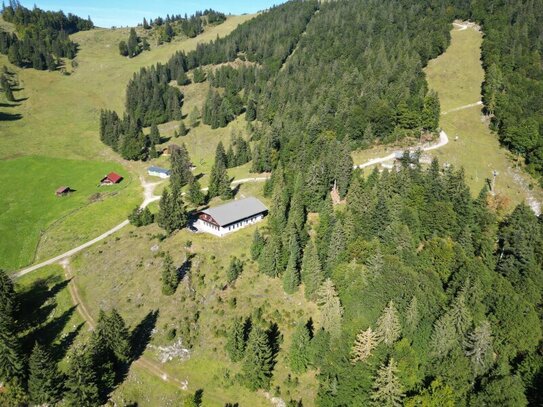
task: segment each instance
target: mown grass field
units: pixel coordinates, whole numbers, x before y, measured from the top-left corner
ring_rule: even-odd
[[[305,405],[313,405],[317,384],[314,371],[301,375],[297,386],[287,384],[288,371],[286,353],[295,324],[308,319],[310,315],[319,315],[315,305],[304,300],[301,292],[291,296],[285,294],[280,280],[272,279],[258,273],[256,264],[250,258],[249,251],[255,227],[265,229],[267,223],[263,222],[221,239],[207,234],[196,234],[183,230],[162,241],[154,237],[164,232],[155,225],[137,229],[131,227],[78,255],[72,263],[81,297],[92,315],[96,316],[101,309],[117,308],[131,326],[135,326],[152,311],[159,310],[155,330],[145,355],[158,362],[157,346],[170,346],[180,338],[168,339],[167,332],[174,327],[179,332],[189,324],[185,318],[192,318],[198,311],[199,317],[193,332],[197,331],[190,359],[184,362],[175,360],[164,363],[161,367],[176,379],[188,381],[188,391],[204,390],[204,406],[223,406],[228,402],[238,402],[242,406],[269,406],[270,402],[260,393],[252,393],[233,379],[240,370],[240,364],[230,362],[225,351],[225,334],[234,316],[249,316],[258,307],[262,307],[264,319],[277,322],[283,339],[274,375],[272,389],[279,385],[282,399],[303,398]],[[140,406],[166,405],[160,403],[161,396],[171,400],[177,397],[165,383],[158,384],[154,378],[147,377],[135,366],[130,377],[112,396],[116,400],[136,398]],[[161,294],[161,251],[169,251],[176,265],[180,265],[191,255],[190,288],[187,276],[181,282],[174,296],[168,297]],[[234,286],[226,286],[226,272],[230,259],[234,255],[246,262],[243,273]],[[238,196],[257,196],[267,202],[261,195],[262,184],[245,184],[239,189]],[[147,382],[146,389],[143,395],[139,389]],[[190,249],[186,248],[188,240],[192,243]],[[217,199],[211,205],[219,204],[221,200]]]
[[[49,233],[63,223],[63,217],[68,221],[62,238],[69,244],[99,234],[104,226],[113,225],[129,211],[140,199],[138,190],[132,186],[139,183],[117,163],[111,163],[44,157],[29,156],[16,159],[0,161],[0,184],[3,191],[0,195],[0,267],[10,270],[24,266],[34,259],[36,251],[36,244],[44,233],[46,237],[41,244],[50,245],[48,238],[57,235]],[[127,177],[121,184],[107,187],[99,187],[99,180],[110,171],[116,171]],[[67,196],[57,197],[54,192],[61,186],[69,186],[75,191]],[[89,219],[89,223],[82,229],[73,224]],[[121,200],[112,205],[114,197],[123,195]],[[45,253],[52,254],[56,250],[46,250]]]
[[[118,53],[118,41],[128,38],[129,29],[97,29],[72,35],[80,48],[75,69],[68,61],[66,68],[69,75],[59,73],[17,68],[9,64],[6,56],[0,54],[0,66],[6,65],[17,74],[21,87],[14,93],[19,102],[12,104],[0,98],[0,115],[12,119],[0,121],[0,163],[6,171],[1,176],[3,181],[0,185],[0,206],[10,209],[11,213],[0,215],[0,230],[5,231],[9,239],[0,239],[0,266],[11,270],[27,265],[34,259],[42,259],[56,255],[100,234],[124,220],[131,209],[142,200],[137,177],[143,175],[149,163],[129,163],[122,160],[98,139],[98,120],[100,108],[116,109],[120,114],[124,110],[125,86],[135,71],[158,62],[164,62],[177,50],[188,51],[195,48],[198,42],[205,42],[227,34],[252,15],[229,17],[225,23],[207,29],[202,35],[192,39],[176,39],[170,43],[158,47],[151,44],[152,50],[132,59],[123,58]],[[52,185],[61,186],[59,174],[72,173],[74,177],[68,179],[72,185],[83,185],[76,196],[84,200],[92,194],[88,181],[97,172],[103,175],[105,167],[115,169],[127,176],[127,181],[114,197],[107,198],[81,209],[82,202],[71,198],[63,205],[52,205],[49,199],[42,200]],[[20,171],[29,155],[37,162],[43,160],[39,175],[30,170]],[[209,150],[213,152],[217,142],[230,130],[211,131]],[[1,26],[9,30],[14,27],[1,20]],[[43,182],[32,188],[38,178]]]
[[[450,140],[449,144],[432,152],[443,163],[450,163],[457,167],[464,167],[466,174],[466,178],[473,194],[477,194],[483,186],[487,178],[491,178],[494,170],[498,171],[495,191],[506,196],[511,200],[511,208],[531,195],[541,201],[542,195],[534,180],[520,169],[516,169],[515,159],[508,150],[500,146],[496,135],[490,131],[481,111],[482,107],[478,106],[450,113],[441,116],[441,126],[449,136]],[[438,92],[443,112],[481,100],[481,85],[484,79],[484,73],[480,59],[480,49],[482,42],[482,33],[470,28],[462,31],[455,29],[451,31],[452,41],[450,46],[444,54],[431,61],[426,69],[427,79],[430,87]],[[530,184],[534,184],[534,190],[529,189]]]

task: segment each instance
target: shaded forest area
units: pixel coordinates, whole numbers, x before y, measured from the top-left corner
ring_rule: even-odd
[[[69,35],[81,31],[93,29],[94,25],[90,19],[84,19],[71,14],[66,15],[61,11],[57,12],[45,11],[36,7],[31,10],[24,7],[16,0],[10,0],[9,6],[3,6],[2,17],[5,21],[15,24],[17,34],[13,34],[0,30],[0,53],[7,54],[10,62],[18,67],[29,67],[41,70],[54,70],[60,63],[59,58],[65,58],[73,59],[77,52],[77,45],[69,39]]]

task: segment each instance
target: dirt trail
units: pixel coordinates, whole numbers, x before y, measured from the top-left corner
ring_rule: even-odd
[[[69,258],[65,258],[59,263],[63,268],[66,279],[69,280],[68,288],[72,301],[77,308],[77,310],[84,320],[88,325],[90,330],[94,329],[96,324],[90,313],[81,299],[76,285],[74,279],[75,278],[71,269]],[[166,372],[156,363],[142,356],[132,363],[141,368],[167,382],[172,384],[182,390],[188,390],[188,381],[183,381],[171,376]]]

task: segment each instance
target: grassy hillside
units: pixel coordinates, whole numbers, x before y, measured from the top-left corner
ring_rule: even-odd
[[[520,169],[516,169],[516,159],[505,149],[500,146],[496,135],[489,130],[488,123],[482,115],[480,106],[441,115],[441,127],[449,134],[450,142],[447,146],[433,152],[442,162],[464,167],[467,181],[474,194],[478,193],[487,178],[492,178],[492,171],[497,170],[496,190],[510,199],[513,205],[534,197],[541,201],[542,195],[536,183]],[[482,33],[472,28],[461,30],[456,29],[451,32],[452,40],[451,45],[443,55],[431,61],[426,69],[427,79],[430,87],[438,92],[443,113],[458,107],[481,101],[481,85],[484,79],[484,73],[480,59],[480,49],[482,41]],[[533,184],[534,189],[529,188]]]
[[[122,58],[118,52],[118,41],[128,38],[128,29],[97,29],[76,34],[72,37],[80,46],[75,69],[68,61],[66,68],[69,75],[11,67],[5,55],[0,55],[0,66],[7,65],[17,74],[21,88],[15,92],[18,103],[8,103],[0,97],[0,114],[8,114],[16,120],[2,121],[0,136],[0,158],[3,170],[2,180],[11,180],[0,185],[0,206],[11,209],[0,218],[0,229],[11,237],[0,242],[0,268],[17,269],[32,262],[39,238],[43,233],[43,239],[38,248],[36,260],[55,255],[100,234],[125,219],[129,210],[141,201],[140,190],[136,175],[143,175],[146,164],[124,162],[100,142],[98,135],[98,117],[101,107],[123,111],[126,85],[133,73],[156,62],[164,62],[177,50],[192,50],[198,42],[208,41],[227,34],[240,23],[253,17],[246,15],[237,17],[229,17],[225,23],[209,28],[201,35],[192,39],[177,39],[168,44],[158,46],[132,59]],[[122,172],[128,177],[113,199],[103,199],[82,210],[77,210],[95,193],[96,175],[110,169]],[[71,197],[60,205],[51,205],[51,190],[65,183],[64,178],[78,190],[75,200]],[[39,177],[36,171],[20,171],[27,163],[23,157],[35,157],[30,161],[48,163],[39,168]],[[222,129],[211,133],[211,138],[224,136],[225,142],[230,131]],[[13,195],[13,179],[17,181],[17,193]],[[214,138],[210,145],[213,150],[217,142]],[[2,22],[2,26],[9,27],[8,23]]]
[[[188,391],[204,390],[204,406],[223,406],[228,402],[238,402],[243,406],[269,406],[262,393],[252,393],[234,381],[234,376],[240,371],[240,364],[231,363],[225,351],[225,334],[235,316],[249,316],[257,307],[262,307],[264,319],[277,321],[282,338],[281,349],[274,374],[273,388],[280,386],[280,396],[286,400],[303,398],[304,405],[313,406],[317,383],[313,371],[299,376],[299,385],[287,384],[288,366],[286,356],[295,324],[318,314],[315,304],[306,301],[301,292],[291,296],[285,294],[280,280],[270,278],[258,272],[256,263],[251,260],[249,250],[256,225],[249,227],[227,237],[219,238],[206,234],[194,234],[185,229],[161,242],[154,237],[163,231],[155,225],[137,229],[131,227],[76,257],[73,262],[73,269],[77,271],[75,280],[83,302],[95,318],[100,309],[115,307],[132,327],[139,323],[152,311],[158,311],[154,335],[144,355],[158,363],[157,346],[172,346],[187,328],[194,336],[190,359],[186,361],[173,360],[160,365],[167,373],[180,380],[188,380]],[[114,393],[114,400],[132,400],[143,406],[152,406],[165,398],[172,401],[176,399],[171,386],[161,383],[133,366],[129,379]],[[190,277],[183,278],[174,296],[169,297],[162,295],[160,281],[162,262],[160,251],[169,251],[178,267],[191,255]],[[226,286],[226,272],[231,256],[236,256],[245,262],[244,272],[234,285]],[[261,196],[262,184],[244,184],[237,196],[257,196],[265,202],[270,202]],[[175,339],[168,338],[167,332],[175,328],[179,334]],[[144,394],[138,390],[143,383],[150,384]],[[187,240],[192,243],[190,249],[185,248]],[[267,223],[259,223],[258,228],[265,228]],[[197,323],[192,319],[198,314]],[[218,199],[212,205],[220,203]]]

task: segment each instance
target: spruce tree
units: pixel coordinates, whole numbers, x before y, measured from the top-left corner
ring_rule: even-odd
[[[208,194],[210,198],[220,196],[224,199],[230,199],[232,196],[232,192],[226,169],[226,154],[222,142],[219,142],[216,151],[215,161],[211,171]]]
[[[187,216],[184,204],[181,196],[181,192],[177,190],[174,190],[170,193],[167,189],[165,189],[159,204],[159,211],[157,215],[157,224],[164,229],[170,234],[174,231],[182,229],[186,224],[187,220]]]
[[[292,294],[296,291],[301,282],[300,267],[300,246],[298,240],[297,234],[295,228],[291,234],[289,249],[289,257],[287,265],[285,272],[283,276],[283,287],[286,293]]]
[[[239,259],[237,257],[233,257],[230,262],[229,269],[228,267],[227,274],[227,280],[228,284],[231,284],[236,281],[239,276],[242,273],[243,269],[243,262]]]
[[[302,373],[306,371],[309,363],[309,354],[310,334],[307,325],[303,323],[299,323],[293,335],[291,345],[289,351],[289,360],[291,369],[295,373]]]
[[[252,329],[250,333],[245,353],[245,357],[242,368],[242,373],[245,385],[250,389],[254,391],[258,389],[265,389],[269,388],[273,367],[273,354],[269,342],[267,334],[263,329],[257,326]]]
[[[169,296],[174,294],[177,288],[179,281],[178,273],[176,268],[173,263],[173,261],[169,253],[166,253],[164,260],[162,271],[162,293]]]
[[[335,266],[341,261],[341,257],[346,249],[346,241],[345,234],[342,222],[338,220],[334,224],[327,253],[327,258],[326,267],[329,274]]]
[[[374,381],[373,387],[373,391],[371,395],[371,400],[376,407],[399,407],[403,405],[402,402],[404,397],[403,388],[397,377],[398,370],[397,365],[393,358],[391,358],[388,363],[381,366]]]
[[[184,144],[177,149],[173,150],[170,158],[171,168],[170,184],[172,189],[178,191],[192,180],[193,176],[191,169],[191,161],[187,150]]]
[[[62,378],[57,366],[50,353],[45,347],[36,343],[29,358],[29,367],[28,390],[31,401],[35,404],[40,405],[46,404],[51,406],[60,400],[62,392]]]
[[[237,362],[243,359],[246,345],[247,337],[247,329],[248,323],[242,318],[235,318],[229,331],[227,336],[226,349],[230,357],[233,362]]]
[[[94,368],[92,352],[87,348],[83,347],[75,350],[71,355],[66,382],[66,386],[67,390],[65,396],[65,401],[68,406],[73,407],[95,407],[101,404],[100,401],[98,383]]]
[[[309,241],[305,248],[301,268],[301,278],[304,285],[304,294],[306,299],[315,300],[317,291],[324,280],[324,278],[316,248],[313,242]]]
[[[251,256],[252,260],[257,260],[262,252],[263,249],[265,245],[265,240],[263,237],[260,233],[259,229],[257,228],[254,233],[251,248]]]
[[[332,338],[338,338],[341,332],[341,320],[343,311],[336,288],[330,279],[327,279],[317,291],[317,304],[321,311],[321,319],[322,325],[325,331],[329,332]]]
[[[183,137],[187,135],[188,133],[188,131],[183,121],[181,121],[178,130],[178,136]]]
[[[412,300],[411,300],[407,309],[405,319],[407,327],[409,328],[411,332],[414,332],[420,320],[420,316],[418,306],[418,301],[416,296],[413,296]]]
[[[488,368],[492,361],[493,355],[492,343],[493,341],[491,327],[489,321],[484,321],[467,335],[467,339],[465,345],[465,353],[471,360],[476,374],[478,375],[484,373]]]
[[[138,42],[138,38],[134,28],[131,28],[129,36],[128,43],[127,41],[128,54],[130,57],[134,57],[140,53],[139,43]]]
[[[17,332],[15,318],[15,313],[18,308],[13,283],[4,271],[0,269],[0,382],[8,382],[18,378],[22,378],[24,368],[23,361],[23,357]]]
[[[385,308],[382,314],[379,318],[377,322],[377,326],[376,333],[380,340],[387,345],[391,345],[400,337],[401,333],[401,327],[398,313],[395,306],[394,302],[391,300]]]
[[[160,132],[156,123],[153,123],[151,126],[150,131],[149,138],[152,144],[153,143],[155,145],[160,144],[161,140],[161,137]]]
[[[201,189],[201,186],[196,177],[191,177],[191,180],[189,182],[187,194],[188,201],[197,207],[205,203],[205,196]]]
[[[364,361],[371,356],[372,352],[377,346],[379,343],[379,338],[377,334],[373,331],[371,327],[368,327],[368,329],[359,333],[358,333],[351,352],[351,361],[353,364],[359,361]]]

